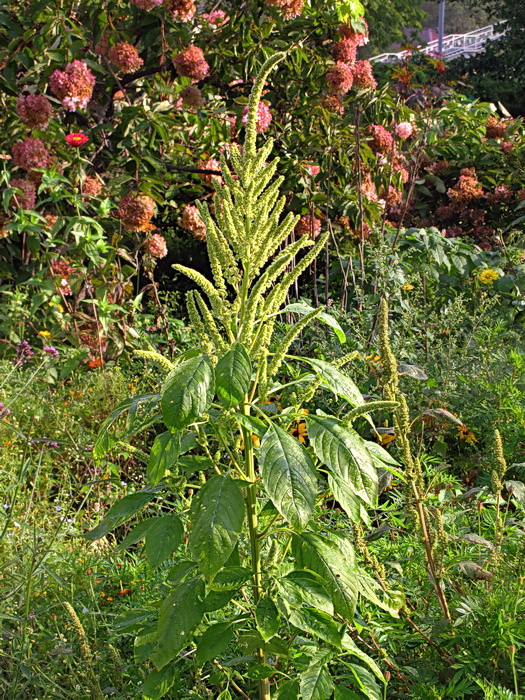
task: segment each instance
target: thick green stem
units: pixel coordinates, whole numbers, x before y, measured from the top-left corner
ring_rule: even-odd
[[[260,552],[260,540],[258,534],[257,495],[257,488],[255,472],[254,449],[251,432],[243,426],[242,431],[244,443],[245,465],[245,472],[250,484],[246,489],[246,505],[251,549],[251,560],[253,575],[253,596],[254,606],[257,606],[262,594],[262,584]],[[268,679],[259,681],[259,700],[270,700],[270,683]],[[257,654],[260,664],[265,662],[265,650],[259,649]],[[245,405],[243,411],[245,415],[249,415],[250,407]]]

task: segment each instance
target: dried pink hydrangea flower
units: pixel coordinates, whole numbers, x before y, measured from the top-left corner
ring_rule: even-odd
[[[351,67],[345,63],[338,61],[335,65],[330,68],[327,74],[327,79],[331,93],[339,95],[343,95],[349,91],[353,84],[354,75]]]
[[[195,3],[191,0],[165,0],[164,3],[166,7],[171,14],[172,19],[175,21],[184,22],[188,22],[194,17],[196,10]]]
[[[49,81],[50,89],[60,100],[64,109],[68,111],[74,111],[77,109],[84,109],[87,105],[92,96],[95,78],[84,61],[75,60],[69,63],[64,71],[56,70],[51,74]]]
[[[22,141],[17,143],[12,147],[13,163],[17,166],[27,171],[31,171],[35,168],[47,168],[50,164],[50,156],[48,151],[43,142],[37,138],[30,137]]]
[[[342,100],[342,96],[337,94],[330,95],[326,95],[322,100],[321,105],[327,110],[336,114],[343,114],[344,110],[344,105]]]
[[[220,174],[207,173],[201,173],[200,176],[206,183],[211,184],[215,182],[222,184],[224,180]],[[219,171],[219,173],[221,168],[220,163],[216,158],[210,158],[202,165],[202,169]]]
[[[369,144],[372,150],[377,153],[388,153],[391,151],[393,144],[393,137],[382,125],[370,125],[368,128],[368,132],[371,137]]]
[[[12,179],[10,183],[11,187],[21,190],[22,194],[15,194],[11,200],[14,205],[21,209],[34,209],[36,201],[36,189],[34,183],[27,179]]]
[[[377,82],[374,77],[373,73],[372,64],[367,60],[360,60],[353,66],[354,78],[354,84],[357,88],[364,89],[375,89],[377,86]]]
[[[267,4],[271,6],[274,6],[279,8],[284,19],[291,19],[301,14],[304,6],[304,0],[266,0]]]
[[[132,73],[138,71],[143,65],[143,60],[140,56],[136,48],[127,42],[123,41],[116,44],[109,49],[107,55],[108,59],[117,67],[120,72],[125,73]]]
[[[183,228],[189,231],[198,239],[204,241],[206,240],[206,226],[202,219],[196,206],[192,205],[187,205],[182,212],[181,224]]]
[[[131,0],[132,4],[134,4],[139,9],[148,11],[153,9],[163,4],[163,0]]]
[[[272,115],[270,110],[268,106],[263,102],[259,102],[257,110],[256,121],[256,132],[261,133],[265,131],[269,126],[272,121]],[[242,122],[245,127],[248,121],[248,105],[246,105],[243,111]]]
[[[317,238],[321,231],[321,220],[314,216],[306,215],[307,216],[302,216],[296,225],[295,229],[295,233],[299,236],[307,236],[313,238]]]
[[[43,94],[22,94],[17,98],[16,110],[18,115],[23,123],[31,129],[37,128],[46,129],[53,114],[52,106],[48,99]]]
[[[402,139],[408,138],[414,133],[414,129],[411,123],[407,121],[398,123],[395,128],[395,132],[396,136]]]
[[[147,195],[143,195],[131,193],[121,198],[117,212],[117,216],[122,222],[126,230],[133,231],[148,229],[149,223],[155,212],[155,203],[153,199]]]
[[[86,176],[82,184],[82,194],[85,196],[98,196],[102,191],[102,183],[97,177],[93,176]]]
[[[193,82],[197,82],[205,78],[209,73],[209,66],[204,57],[202,50],[196,46],[192,45],[177,54],[174,59],[174,64],[178,74],[184,77],[189,77]]]
[[[146,251],[151,257],[156,258],[162,258],[166,256],[168,252],[166,241],[162,235],[158,234],[153,234],[146,240],[145,245]]]
[[[353,39],[343,39],[332,46],[331,52],[335,61],[340,61],[344,63],[352,64],[356,61],[357,49],[357,45]]]
[[[365,29],[364,33],[354,29],[351,24],[341,24],[338,29],[341,39],[351,39],[355,42],[358,47],[366,45],[369,41],[368,36],[368,26],[365,20],[361,18],[361,22]]]
[[[180,93],[183,104],[189,107],[199,109],[204,106],[206,100],[199,88],[193,85],[191,85],[184,88]]]

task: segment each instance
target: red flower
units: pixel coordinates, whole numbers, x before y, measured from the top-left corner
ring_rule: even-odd
[[[89,141],[88,137],[81,133],[70,133],[65,138],[66,142],[71,146],[78,147],[85,145]]]

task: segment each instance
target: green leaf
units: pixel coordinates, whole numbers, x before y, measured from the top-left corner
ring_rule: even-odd
[[[265,642],[270,639],[278,632],[279,626],[279,614],[276,605],[268,596],[264,596],[259,601],[255,610],[255,617],[257,628]]]
[[[341,647],[342,628],[342,623],[338,623],[327,613],[313,608],[303,607],[301,608],[290,608],[288,618],[290,623],[296,627],[311,634],[316,638],[320,639],[336,647]]]
[[[146,556],[151,567],[157,567],[167,559],[178,548],[182,541],[183,535],[183,527],[179,518],[173,514],[155,518],[153,523],[146,533],[145,546]]]
[[[358,647],[349,634],[344,634],[342,641],[342,645],[344,649],[354,656],[355,656],[368,665],[372,671],[380,681],[384,682],[384,677],[382,671],[374,660]]]
[[[353,673],[359,688],[369,700],[383,700],[383,687],[379,685],[371,672],[361,666],[358,666],[354,664],[347,664],[347,666]]]
[[[175,465],[179,456],[181,447],[181,441],[179,433],[174,434],[170,431],[166,431],[155,438],[150,454],[150,457],[147,466],[147,478],[151,485],[154,486],[161,481],[164,476],[165,472]]]
[[[209,589],[213,591],[235,591],[242,587],[253,575],[251,570],[240,566],[234,566],[230,567],[226,567],[219,571],[213,580],[208,586]]]
[[[298,607],[304,604],[322,610],[330,615],[333,615],[334,608],[330,597],[327,591],[322,578],[314,572],[300,569],[291,572],[285,577],[278,580],[277,583],[281,596],[293,606]]]
[[[305,533],[293,536],[293,553],[299,568],[311,570],[322,578],[333,603],[335,610],[344,618],[348,620],[353,618],[356,603],[358,596],[358,590],[355,579],[355,556],[351,542],[341,535],[332,532],[329,536],[314,533]]]
[[[267,428],[266,423],[259,419],[253,416],[249,416],[239,413],[238,413],[233,416],[237,422],[251,432],[261,438],[263,437],[265,433]]]
[[[334,693],[334,700],[362,700],[361,696],[354,691],[347,688],[346,687],[336,686]]]
[[[276,668],[267,664],[257,664],[250,667],[244,674],[247,677],[253,680],[259,680],[269,678],[276,673]]]
[[[329,363],[322,360],[307,357],[301,359],[313,366],[325,386],[333,391],[338,396],[342,398],[354,407],[363,405],[365,400],[359,389],[353,381],[353,380],[340,370]]]
[[[193,502],[190,510],[191,532],[189,538],[190,551],[207,579],[211,580],[228,559],[236,544],[243,525],[245,510],[244,501],[238,485],[228,476],[217,476],[211,478],[200,490]]]
[[[231,408],[242,402],[250,387],[251,383],[252,368],[250,359],[246,350],[242,344],[238,343],[234,343],[229,350],[218,362],[216,368],[216,391],[220,402],[227,408]]]
[[[175,367],[166,378],[161,391],[161,406],[163,419],[167,427],[173,431],[179,430],[190,424],[207,411],[212,401],[215,392],[214,383],[214,372],[209,357],[204,354],[184,361]]]
[[[225,651],[232,639],[234,630],[231,622],[216,623],[207,628],[203,634],[195,639],[197,645],[197,649],[195,659],[197,666],[201,666],[208,661],[214,659]]]
[[[362,522],[369,525],[370,519],[366,510],[361,500],[355,493],[349,483],[338,474],[331,472],[328,476],[328,483],[329,487],[332,491],[334,498],[341,506],[345,512],[352,521],[357,523]]]
[[[177,676],[178,670],[173,663],[159,671],[155,670],[150,673],[139,689],[142,696],[143,700],[159,700],[164,697],[172,687]]]
[[[300,690],[302,700],[328,700],[331,698],[334,688],[333,682],[328,669],[325,659],[330,660],[331,654],[325,652],[322,654],[318,654],[306,670],[301,673],[300,678]]]
[[[200,622],[204,613],[203,599],[205,586],[203,580],[199,578],[194,578],[181,584],[169,594],[160,607],[157,631],[157,643],[151,658],[157,670],[161,670],[178,655],[190,639],[194,630]]]
[[[294,680],[287,680],[279,686],[276,692],[275,696],[275,700],[296,700],[299,696],[299,685],[298,681]]]
[[[84,535],[85,538],[92,541],[102,538],[112,530],[131,516],[135,514],[155,497],[156,491],[144,490],[126,496],[111,507],[107,514],[97,526]]]
[[[199,455],[186,455],[179,458],[177,464],[179,470],[191,473],[213,468],[213,465],[211,461],[208,457]]]
[[[152,671],[140,687],[140,692],[144,700],[159,700],[164,697],[173,685],[177,676],[178,670],[175,664],[171,664],[160,671]]]
[[[259,458],[261,469],[261,478],[266,491],[280,513],[296,531],[301,532],[309,522],[314,509],[317,493],[317,473],[311,457],[302,445],[291,435],[278,426],[271,424],[262,439]]]
[[[366,573],[363,569],[358,568],[354,573],[354,577],[360,596],[384,610],[388,612],[395,617],[399,617],[399,611],[403,606],[405,602],[404,594],[400,591],[396,590],[392,590],[384,591],[377,581]]]
[[[378,479],[373,460],[364,440],[351,428],[344,425],[336,418],[328,416],[307,415],[310,441],[314,451],[320,461],[328,467],[344,481],[349,482],[353,487],[357,496],[370,505],[375,505],[377,497]]]
[[[180,583],[184,578],[196,568],[196,565],[193,561],[187,560],[180,561],[170,568],[168,575],[168,581],[176,585]]]
[[[337,320],[330,314],[326,312],[320,312],[317,317],[320,321],[324,323],[333,329],[336,336],[341,344],[346,343],[346,337],[344,332]],[[302,315],[311,313],[316,310],[307,304],[299,303],[293,303],[280,310],[280,313],[297,313]]]

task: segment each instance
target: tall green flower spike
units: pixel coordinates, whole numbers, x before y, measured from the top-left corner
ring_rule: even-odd
[[[271,70],[286,56],[279,52],[266,61],[255,81],[249,100],[245,142],[242,151],[234,144],[230,150],[230,168],[223,154],[220,160],[224,184],[216,184],[213,217],[206,203],[197,203],[198,209],[207,229],[207,247],[214,284],[194,270],[178,265],[173,266],[198,285],[208,298],[209,308],[199,292],[190,292],[187,297],[189,316],[203,347],[213,356],[222,356],[232,342],[242,342],[252,359],[264,364],[273,333],[277,315],[291,286],[323,248],[328,234],[315,242],[303,237],[279,251],[300,218],[290,213],[281,217],[287,199],[279,193],[284,177],[275,177],[279,159],[267,162],[273,147],[273,140],[269,139],[260,149],[256,149],[256,124],[258,107],[265,81]],[[283,340],[268,368],[268,379],[277,372],[289,345],[303,327],[317,316],[317,311],[304,319]],[[290,269],[295,256],[304,248],[311,248],[295,267]]]

